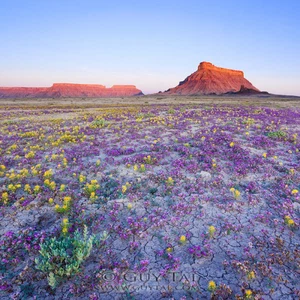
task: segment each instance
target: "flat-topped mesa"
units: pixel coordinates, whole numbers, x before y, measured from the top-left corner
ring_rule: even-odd
[[[136,96],[143,95],[142,91],[138,89],[137,89],[135,85],[113,85],[112,87],[107,89],[107,93],[114,97],[121,97],[133,95]]]
[[[96,84],[85,84],[69,83],[53,83],[52,88],[68,87],[81,88],[79,87],[86,88],[101,88],[105,89],[106,87],[104,85]]]
[[[115,89],[136,89],[136,86],[134,85],[114,85],[110,88]]]
[[[240,76],[244,77],[244,73],[243,71],[230,69],[218,67],[209,62],[201,62],[198,67],[198,71],[203,70],[211,70],[219,72],[227,73],[228,74]]]
[[[198,67],[197,71],[188,76],[185,80],[181,81],[178,86],[167,90],[164,94],[173,95],[208,95],[213,94],[220,95],[228,93],[236,93],[240,91],[242,86],[249,90],[253,90],[259,92],[259,90],[252,85],[248,80],[244,78],[244,73],[241,71],[217,67],[211,63],[207,62],[201,62]]]
[[[51,87],[43,88],[29,88],[24,87],[0,88],[0,98],[67,98],[72,97],[76,98],[83,97],[93,97],[97,98],[106,97],[129,97],[143,95],[141,90],[137,89],[135,85],[114,85],[110,88],[106,88],[104,85],[96,84],[86,84],[64,83],[54,83]]]

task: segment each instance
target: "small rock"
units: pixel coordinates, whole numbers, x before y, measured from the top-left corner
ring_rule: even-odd
[[[200,177],[205,181],[210,181],[212,177],[212,176],[209,172],[203,171],[200,172]]]
[[[293,205],[294,210],[296,210],[300,211],[300,203],[294,202]]]

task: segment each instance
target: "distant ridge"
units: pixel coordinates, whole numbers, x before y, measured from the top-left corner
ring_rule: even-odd
[[[62,83],[55,83],[50,87],[0,87],[0,98],[49,98],[90,97],[127,97],[134,96],[143,95],[142,91],[138,89],[133,85],[114,85],[110,88],[107,88],[103,85],[93,84],[84,84]]]
[[[260,93],[260,91],[255,87],[246,79],[244,77],[244,73],[241,71],[216,67],[212,63],[208,62],[201,62],[198,67],[197,71],[193,73],[184,80],[180,82],[178,86],[171,88],[164,92],[164,94],[171,95],[209,95],[211,94],[220,95],[228,93],[235,93],[242,92],[242,90],[252,91],[256,93]]]

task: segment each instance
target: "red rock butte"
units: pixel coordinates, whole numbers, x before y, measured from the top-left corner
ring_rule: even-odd
[[[62,83],[55,83],[50,87],[0,87],[0,98],[48,98],[89,97],[129,97],[134,96],[143,95],[142,91],[138,89],[133,85],[114,85],[110,88],[107,88],[103,85],[93,84],[84,84]]]
[[[244,78],[244,73],[241,71],[217,67],[211,63],[207,62],[201,62],[198,67],[198,70],[190,75],[185,80],[180,82],[179,85],[164,92],[166,94],[173,95],[205,95],[214,94],[219,95],[229,93],[236,93],[246,89],[250,91],[260,92],[257,88],[252,85],[248,80]]]

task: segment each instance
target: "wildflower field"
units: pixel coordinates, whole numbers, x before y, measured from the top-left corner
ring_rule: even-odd
[[[165,298],[186,299],[297,299],[300,295],[300,251],[299,242],[300,206],[300,105],[275,105],[252,100],[232,103],[220,100],[150,101],[145,98],[140,100],[114,103],[105,102],[83,103],[46,102],[42,104],[28,101],[0,103],[0,299],[160,299]]]

